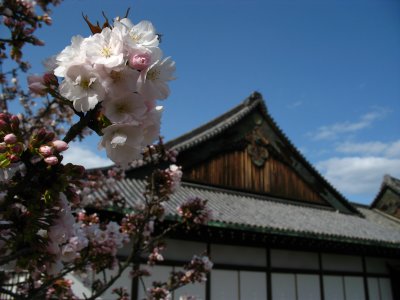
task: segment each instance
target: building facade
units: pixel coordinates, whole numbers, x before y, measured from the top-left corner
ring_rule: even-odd
[[[260,93],[255,93],[229,111],[204,125],[168,143],[166,147],[179,151],[178,164],[182,166],[184,174],[182,185],[166,206],[168,217],[165,222],[179,222],[174,209],[189,196],[197,196],[206,199],[213,212],[213,219],[207,225],[191,232],[177,230],[170,234],[163,262],[152,268],[153,277],[144,279],[146,283],[164,279],[169,272],[179,268],[195,254],[207,251],[214,263],[214,267],[206,283],[187,286],[173,293],[172,299],[182,300],[190,294],[204,300],[380,300],[391,300],[400,299],[400,220],[379,209],[376,205],[372,207],[357,205],[348,201],[314,168],[290,141],[270,115]],[[147,165],[127,170],[125,179],[114,187],[133,205],[140,201],[144,185],[143,177],[149,172]],[[142,299],[145,295],[141,283],[130,279],[128,275],[121,278],[115,285],[128,287],[134,298]]]

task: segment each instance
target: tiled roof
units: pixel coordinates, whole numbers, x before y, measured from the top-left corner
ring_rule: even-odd
[[[183,183],[181,187],[166,204],[166,212],[171,218],[176,217],[176,207],[190,196],[197,196],[208,200],[208,204],[214,214],[209,226],[213,226],[233,228],[239,228],[244,230],[276,234],[301,236],[324,240],[343,241],[352,243],[373,245],[400,248],[400,223],[389,219],[371,209],[362,207],[358,208],[365,218],[353,215],[340,213],[332,210],[286,203],[277,201],[270,197],[247,194],[187,183]],[[143,201],[144,181],[127,178],[113,186],[118,192],[122,193],[130,205]]]
[[[391,189],[400,196],[400,179],[398,179],[387,174],[386,174],[383,179],[380,189],[377,195],[371,205],[371,207],[376,207],[381,197],[387,188],[389,188]]]

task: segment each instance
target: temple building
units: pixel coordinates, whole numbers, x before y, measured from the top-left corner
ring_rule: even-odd
[[[262,96],[258,93],[253,93],[239,105],[204,125],[167,143],[167,147],[179,151],[178,163],[183,169],[183,184],[166,205],[168,216],[166,222],[177,222],[176,206],[188,197],[195,196],[206,199],[213,212],[212,221],[194,232],[174,231],[169,237],[163,263],[152,268],[153,276],[144,280],[148,283],[160,279],[165,279],[169,271],[177,269],[190,259],[194,253],[208,252],[214,264],[213,270],[204,284],[189,285],[174,292],[171,299],[183,300],[187,294],[203,300],[390,300],[400,299],[400,205],[399,180],[388,176],[384,181],[381,190],[371,206],[367,206],[351,203],[320,174],[291,142],[269,113]],[[149,171],[146,165],[128,170],[125,177],[115,188],[133,205],[141,199],[144,188],[143,176]],[[140,299],[145,296],[140,284],[127,275],[118,281],[117,286],[123,285]]]

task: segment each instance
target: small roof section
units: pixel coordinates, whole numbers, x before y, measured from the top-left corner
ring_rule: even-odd
[[[382,182],[381,187],[377,195],[371,205],[371,208],[379,209],[381,211],[389,215],[400,219],[400,179],[398,179],[389,175],[385,175]]]

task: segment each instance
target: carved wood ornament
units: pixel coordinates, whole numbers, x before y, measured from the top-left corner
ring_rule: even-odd
[[[261,131],[261,126],[256,126],[250,133],[246,135],[246,139],[248,142],[247,148],[247,152],[251,159],[252,163],[258,167],[263,167],[269,156],[268,146],[270,145],[269,141],[265,138]]]

